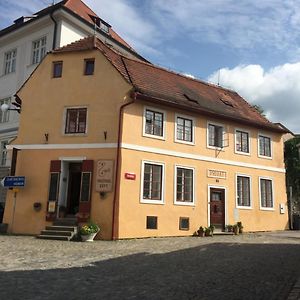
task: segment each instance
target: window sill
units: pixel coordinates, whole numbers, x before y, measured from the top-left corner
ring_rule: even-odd
[[[174,205],[183,206],[195,207],[195,203],[193,202],[182,202],[176,201],[175,200]]]
[[[182,140],[175,139],[175,143],[186,144],[186,145],[195,146],[195,142],[191,142]]]
[[[259,158],[272,160],[272,156],[268,156],[258,155]]]
[[[225,151],[224,147],[220,147],[207,145],[208,150],[209,149],[221,151],[225,152]]]
[[[252,210],[254,208],[250,206],[251,207],[247,206],[236,206],[237,209]]]
[[[150,138],[154,139],[163,140],[165,141],[165,137],[163,136],[154,135],[143,133],[143,137]]]
[[[260,210],[265,211],[275,211],[275,209],[273,206],[272,208],[268,208],[260,207]]]
[[[244,152],[235,150],[235,154],[241,155],[250,156],[250,152]]]
[[[87,136],[87,133],[64,133],[63,136],[66,137],[83,137]]]
[[[164,205],[164,204],[163,200],[151,200],[141,199],[140,202],[142,204],[151,204],[160,205]]]

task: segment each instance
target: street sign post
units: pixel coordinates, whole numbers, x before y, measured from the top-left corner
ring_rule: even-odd
[[[1,183],[3,187],[12,188],[17,188],[24,187],[25,185],[25,176],[7,176],[2,179]]]

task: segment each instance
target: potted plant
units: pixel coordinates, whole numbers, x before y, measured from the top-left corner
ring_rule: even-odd
[[[239,233],[239,228],[237,224],[233,225],[233,231],[235,235],[238,235]]]
[[[205,232],[205,228],[201,226],[200,226],[198,230],[197,229],[198,236],[203,237],[204,237]]]
[[[214,225],[210,225],[209,227],[211,231],[211,235],[212,237],[214,232],[215,226]]]
[[[241,233],[242,235],[243,231],[243,227],[242,222],[237,222],[237,226],[239,227],[239,233]]]
[[[233,232],[233,226],[229,224],[225,226],[225,232]]]
[[[205,236],[211,236],[212,235],[211,230],[211,228],[209,227],[205,227]]]
[[[80,234],[82,241],[86,241],[91,242],[100,230],[99,226],[95,223],[91,221],[89,221],[88,224],[81,226],[80,230]]]

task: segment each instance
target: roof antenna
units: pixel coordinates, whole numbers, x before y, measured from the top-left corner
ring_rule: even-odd
[[[55,5],[55,0],[52,0],[52,5]]]
[[[218,78],[217,85],[220,86],[220,68],[218,71]]]

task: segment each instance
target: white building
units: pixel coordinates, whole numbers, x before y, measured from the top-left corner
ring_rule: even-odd
[[[65,0],[48,7],[28,17],[21,17],[13,22],[14,24],[0,31],[0,106],[4,103],[11,105],[15,102],[14,96],[16,92],[22,85],[43,58],[47,52],[75,41],[87,36],[96,34],[98,38],[110,45],[124,54],[144,60],[141,56],[136,53],[116,32],[114,32],[109,24],[100,18],[88,7],[81,0]],[[9,174],[9,170],[11,162],[6,156],[6,150],[5,146],[17,136],[19,115],[17,111],[10,110],[6,112],[0,111],[0,179]],[[5,202],[5,191],[1,186],[0,191],[0,202]]]

